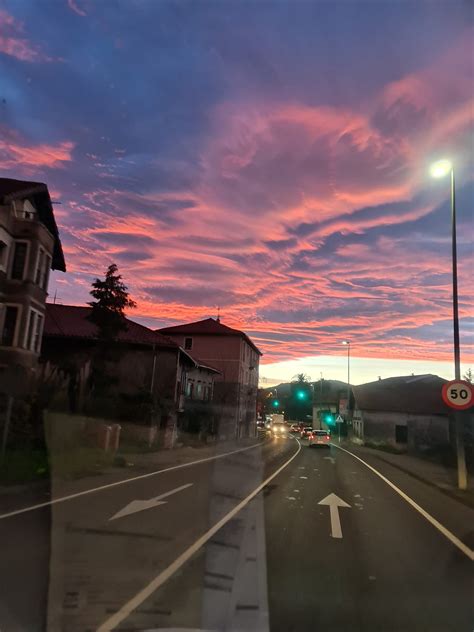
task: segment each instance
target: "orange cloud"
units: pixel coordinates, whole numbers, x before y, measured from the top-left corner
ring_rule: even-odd
[[[69,141],[65,141],[55,145],[42,144],[34,145],[28,145],[17,138],[12,138],[5,140],[0,140],[0,167],[7,169],[18,168],[22,165],[27,168],[54,167],[61,166],[62,163],[72,161],[71,153],[75,146],[73,142]]]

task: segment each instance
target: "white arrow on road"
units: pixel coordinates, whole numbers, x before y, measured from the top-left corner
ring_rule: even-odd
[[[336,460],[334,457],[324,457],[325,460],[330,460],[333,465],[335,464]]]
[[[112,520],[147,509],[153,508],[166,503],[168,501],[163,501],[162,499],[177,493],[193,485],[193,483],[189,483],[169,491],[159,496],[146,500],[135,500],[131,502],[111,517],[108,521]]]
[[[339,507],[343,507],[350,508],[350,505],[348,504],[333,493],[331,493],[323,499],[317,504],[322,505],[328,505],[330,508],[331,530],[331,537],[336,538],[343,538],[342,533],[340,520],[339,515]]]

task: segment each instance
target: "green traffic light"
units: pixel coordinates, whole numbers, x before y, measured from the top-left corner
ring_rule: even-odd
[[[274,408],[275,407],[278,407],[279,405],[279,401],[277,400],[276,399],[273,403]]]
[[[297,392],[297,397],[300,399],[304,399],[306,398],[306,394],[305,391],[301,391],[301,390]]]

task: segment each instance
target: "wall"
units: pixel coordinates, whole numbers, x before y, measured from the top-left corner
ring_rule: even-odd
[[[401,448],[406,447],[413,449],[421,449],[426,446],[433,445],[449,445],[449,425],[447,417],[439,415],[415,415],[407,413],[400,413],[377,411],[360,411],[363,428],[363,437],[365,441],[385,442]],[[396,426],[406,427],[407,442],[396,442]]]

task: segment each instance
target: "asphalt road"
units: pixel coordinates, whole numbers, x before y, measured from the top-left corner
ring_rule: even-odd
[[[330,449],[311,449],[291,439],[277,439],[221,458],[170,470],[75,498],[69,501],[0,520],[1,555],[0,560],[0,632],[79,632],[117,630],[167,630],[337,631],[473,631],[473,561],[365,464],[333,445]],[[447,528],[449,534],[472,547],[473,510],[389,466],[361,454],[359,455]],[[334,493],[344,506],[336,509],[317,503]]]

